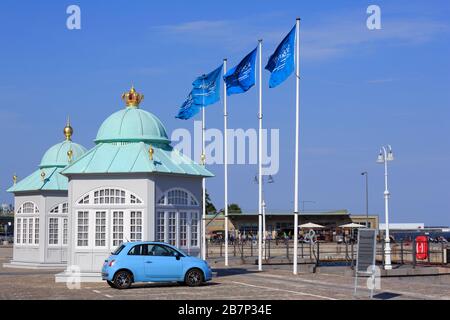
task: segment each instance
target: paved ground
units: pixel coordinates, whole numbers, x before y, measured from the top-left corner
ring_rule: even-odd
[[[219,265],[213,269],[215,275],[212,281],[202,287],[192,288],[170,284],[165,285],[157,284],[134,285],[130,290],[118,290],[110,288],[106,283],[82,283],[80,289],[68,289],[65,283],[55,283],[54,276],[58,271],[48,271],[2,268],[2,263],[9,261],[12,254],[12,248],[0,248],[0,299],[140,299],[178,299],[182,300],[201,299],[249,299],[272,300],[279,299],[286,300],[290,299],[297,300],[311,299],[318,300],[353,299],[353,277],[326,271],[314,274],[301,274],[293,276],[289,266],[272,267],[262,272],[257,272],[254,266],[242,266],[230,268],[224,268]],[[382,278],[381,283],[381,290],[376,290],[374,299],[450,299],[450,275],[435,277],[422,277],[395,279]],[[361,280],[357,299],[368,299],[368,292],[364,285],[364,280]]]

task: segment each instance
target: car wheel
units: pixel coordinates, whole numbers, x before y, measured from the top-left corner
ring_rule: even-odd
[[[115,285],[114,282],[107,280],[107,283],[110,287],[115,288],[117,287]]]
[[[185,284],[188,286],[193,287],[201,285],[203,282],[203,274],[201,270],[197,269],[192,269],[190,270],[189,270],[185,277]]]
[[[115,288],[120,289],[127,289],[131,286],[132,282],[132,276],[130,272],[126,271],[119,271],[115,276],[113,281]]]

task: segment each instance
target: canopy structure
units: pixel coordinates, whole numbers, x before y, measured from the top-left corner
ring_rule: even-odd
[[[324,228],[324,226],[317,224],[313,223],[309,222],[311,223],[308,223],[304,224],[298,226],[301,228],[306,229],[323,228]]]
[[[343,228],[351,228],[349,229],[358,228],[366,228],[366,226],[360,224],[354,223],[348,223],[350,224],[345,224],[338,227]]]

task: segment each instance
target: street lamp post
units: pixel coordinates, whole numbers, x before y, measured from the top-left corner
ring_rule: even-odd
[[[365,197],[366,207],[366,228],[369,228],[369,198],[368,200],[369,195],[368,188],[368,172],[366,171],[364,172],[362,172],[361,175],[365,176],[365,193],[366,199]]]
[[[385,205],[385,223],[386,227],[385,234],[385,246],[384,251],[385,257],[385,261],[384,270],[392,270],[391,259],[391,252],[389,230],[389,200],[390,194],[388,188],[388,178],[387,163],[394,160],[394,158],[391,146],[389,146],[381,148],[378,156],[377,163],[384,164],[385,174],[384,173],[385,187],[384,195]]]

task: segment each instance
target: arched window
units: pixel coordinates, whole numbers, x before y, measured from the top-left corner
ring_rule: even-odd
[[[68,212],[68,203],[66,202],[64,203],[62,203],[55,206],[50,210],[50,213],[60,213],[67,214]]]
[[[24,202],[19,208],[17,212],[18,213],[28,214],[32,214],[39,213],[39,210],[37,206],[32,202]]]
[[[15,236],[16,234],[15,243],[17,245],[27,246],[38,245],[39,243],[39,217],[36,215],[39,213],[39,209],[35,203],[29,201],[22,204],[17,211],[18,217],[16,217],[15,228]],[[35,215],[35,217],[32,216]]]
[[[198,206],[198,202],[194,196],[189,192],[183,189],[175,188],[177,189],[171,189],[165,192],[163,196],[158,200],[158,205],[163,205],[194,206]]]
[[[166,191],[158,200],[157,205],[155,227],[155,240],[172,244],[181,247],[189,253],[190,249],[199,250],[200,222],[199,203],[192,193],[186,190],[178,188],[174,188]]]
[[[82,196],[76,203],[80,205],[87,204],[142,204],[143,202],[138,196],[126,190],[117,188],[103,188],[101,189],[96,189]]]

